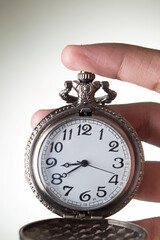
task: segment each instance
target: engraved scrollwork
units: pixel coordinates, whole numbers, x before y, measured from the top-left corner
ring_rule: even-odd
[[[65,89],[60,92],[60,97],[68,103],[71,103],[75,105],[78,105],[82,103],[85,104],[90,103],[94,105],[104,105],[111,102],[111,101],[115,99],[116,95],[117,95],[115,91],[111,90],[109,87],[109,83],[106,81],[101,81],[103,82],[97,81],[91,82],[94,80],[92,79],[84,79],[87,81],[82,81],[82,79],[79,81],[66,81],[65,84]],[[105,95],[101,97],[95,97],[95,94],[101,87],[107,95]],[[74,89],[77,93],[78,96],[76,97],[69,94],[72,89]],[[89,77],[89,72],[87,76]]]

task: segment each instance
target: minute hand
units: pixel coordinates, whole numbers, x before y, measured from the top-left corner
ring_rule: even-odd
[[[115,174],[115,173],[102,169],[98,167],[93,166],[89,164],[88,166],[89,166],[96,169],[106,172],[111,174]]]
[[[81,165],[77,166],[79,167],[76,167],[68,172],[67,173],[63,173],[62,175],[63,177],[67,177],[67,175],[81,167]]]

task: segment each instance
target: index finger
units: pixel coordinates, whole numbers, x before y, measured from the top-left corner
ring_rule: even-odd
[[[96,73],[96,74],[107,77],[121,80],[133,83],[160,93],[160,51],[131,45],[114,43],[105,43],[101,44],[81,45],[70,45],[65,48],[62,53],[62,61],[66,67],[72,70],[82,70]]]

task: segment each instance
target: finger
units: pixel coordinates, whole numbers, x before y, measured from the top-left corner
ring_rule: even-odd
[[[142,227],[148,232],[148,236],[146,240],[156,240],[160,239],[160,217],[155,217],[157,218],[146,219],[138,221],[132,222]]]
[[[149,102],[147,103],[139,103],[129,104],[119,105],[115,105],[109,106],[113,109],[118,112],[128,120],[135,129],[137,132],[141,140],[154,145],[160,147],[160,104],[158,103],[153,103]]]
[[[136,199],[145,201],[156,202],[160,202],[160,188],[159,184],[160,180],[160,162],[156,162],[152,161],[153,162],[147,161],[145,163],[144,172],[144,176],[141,184],[135,197]]]
[[[159,142],[160,136],[160,123],[159,125],[160,117],[160,104],[156,103],[135,103],[137,104],[118,105],[114,105],[110,106],[110,107],[119,112],[130,122],[137,132],[141,140],[146,142],[160,147],[160,140]],[[34,114],[31,120],[31,124],[33,128],[37,125],[39,121],[53,110],[40,110]]]
[[[31,126],[33,130],[41,120],[45,117],[51,112],[55,109],[49,109],[47,110],[39,110],[33,114],[32,118],[31,119]]]
[[[88,71],[107,77],[121,80],[133,83],[155,91],[160,92],[160,51],[152,49],[144,48],[136,46],[124,44],[110,43],[105,43],[101,44],[82,45],[80,46],[76,45],[72,45],[68,46],[63,50],[62,55],[62,61],[64,65],[70,69],[75,70],[83,70]]]

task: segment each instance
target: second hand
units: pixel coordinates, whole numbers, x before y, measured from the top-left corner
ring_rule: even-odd
[[[106,172],[112,174],[116,174],[114,173],[109,171],[96,167],[89,164],[87,165],[89,166],[96,169]]]

